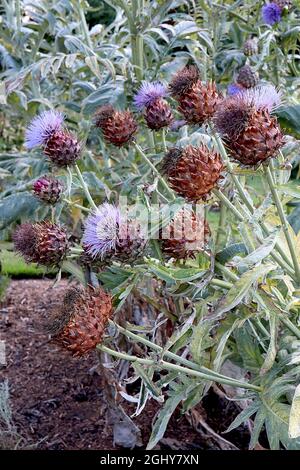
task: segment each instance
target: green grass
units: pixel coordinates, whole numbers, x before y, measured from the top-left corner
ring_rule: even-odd
[[[28,264],[19,256],[13,252],[6,250],[2,250],[0,253],[0,260],[2,268],[2,274],[9,276],[39,277],[46,273],[46,269],[41,267],[37,267],[36,264]]]

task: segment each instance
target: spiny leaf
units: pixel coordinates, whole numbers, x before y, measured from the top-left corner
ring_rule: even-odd
[[[258,281],[258,279],[264,276],[272,270],[274,269],[274,265],[270,264],[267,264],[256,267],[251,270],[244,273],[228,292],[224,299],[220,301],[214,313],[216,315],[220,315],[231,310],[241,303],[242,301],[248,293],[253,284]]]

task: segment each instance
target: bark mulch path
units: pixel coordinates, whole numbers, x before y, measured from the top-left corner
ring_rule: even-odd
[[[53,289],[53,280],[30,280],[13,280],[8,289],[5,300],[0,305],[0,339],[6,342],[7,365],[0,367],[0,383],[7,378],[9,385],[13,418],[19,432],[28,444],[40,449],[96,449],[111,450],[116,448],[113,443],[112,430],[106,423],[106,406],[103,394],[101,376],[97,370],[98,358],[94,352],[85,358],[72,358],[69,353],[62,350],[51,342],[42,329],[53,305],[60,302],[69,282],[63,280]],[[164,439],[157,448],[182,449],[215,449],[226,448],[226,444],[221,441],[208,430],[202,427],[196,432],[185,417],[181,416],[179,409],[170,422]],[[213,395],[205,398],[206,408],[201,415],[210,417],[212,427],[222,414],[226,422],[220,423],[218,432],[224,431],[236,414],[233,405],[227,402],[222,403]],[[135,419],[135,423],[141,428],[143,444],[146,445],[150,434],[152,421],[157,410],[157,404],[152,401],[142,415]],[[223,436],[240,448],[247,448],[247,441],[243,433],[236,432]],[[125,403],[123,405],[130,415],[133,411],[132,405]]]

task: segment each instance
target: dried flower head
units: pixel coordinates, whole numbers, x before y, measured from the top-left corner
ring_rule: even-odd
[[[133,115],[130,111],[118,111],[114,109],[111,105],[106,105],[99,108],[95,115],[95,125],[102,130],[103,136],[106,141],[118,147],[124,146],[132,141],[138,127]]]
[[[68,236],[64,229],[56,224],[46,221],[31,223],[24,223],[17,228],[13,236],[15,250],[21,254],[28,263],[32,262],[47,266],[54,266],[59,265],[64,258],[69,248]]]
[[[279,22],[280,22],[282,9],[274,2],[266,4],[262,8],[262,17],[265,23],[272,26],[273,25]]]
[[[79,287],[73,287],[67,291],[60,308],[52,319],[47,329],[48,331],[57,342],[70,351],[75,356],[82,356],[95,348],[103,339],[105,329],[113,312],[111,295],[107,293],[100,287],[96,288],[89,286],[86,288]]]
[[[134,103],[137,109],[141,111],[145,108],[154,103],[157,99],[167,97],[167,88],[162,83],[158,82],[143,82],[138,92],[134,98]]]
[[[104,105],[99,108],[95,114],[94,118],[95,126],[100,128],[101,130],[108,120],[112,118],[115,113],[115,110],[112,105],[108,104],[109,105]]]
[[[228,139],[236,139],[239,135],[246,127],[253,109],[253,104],[246,101],[243,98],[244,93],[240,93],[235,96],[225,99],[218,107],[213,119],[214,124],[218,132],[224,137]]]
[[[61,196],[63,190],[63,186],[61,182],[57,179],[49,175],[44,175],[46,176],[41,177],[33,183],[33,192],[36,197],[42,201],[50,204],[54,204],[58,202]]]
[[[177,98],[186,93],[190,90],[193,85],[197,83],[200,78],[199,71],[196,66],[187,66],[183,68],[183,69],[176,73],[169,85],[170,92],[173,97]]]
[[[15,251],[21,254],[27,262],[31,262],[35,258],[36,254],[36,232],[34,226],[34,224],[30,223],[23,223],[16,229],[13,235],[13,239]]]
[[[236,80],[238,84],[245,88],[250,88],[254,87],[258,84],[259,80],[259,76],[257,72],[250,66],[246,64],[242,67],[240,69]]]
[[[44,146],[52,135],[56,132],[62,129],[62,127],[64,120],[64,115],[60,112],[53,110],[42,112],[42,113],[34,118],[29,125],[26,131],[25,136],[25,144],[28,149],[31,149],[35,147],[40,145]]]
[[[160,234],[162,250],[167,256],[178,259],[194,258],[197,252],[203,250],[210,234],[209,227],[202,214],[195,213],[189,208],[184,208],[177,212],[172,221],[165,227],[161,230]]]
[[[279,126],[275,117],[272,117],[270,113],[280,102],[280,95],[273,86],[266,86],[252,89],[239,94],[235,97],[228,98],[220,104],[214,117],[214,123],[216,128],[223,138],[230,151],[232,157],[241,163],[246,166],[257,166],[271,157],[276,155],[281,146],[285,143]]]
[[[197,201],[201,199],[205,200],[213,188],[217,186],[218,182],[222,177],[222,172],[224,168],[221,157],[214,149],[209,149],[206,145],[202,144],[196,147],[189,145],[183,149],[175,148],[170,149],[163,159],[162,166],[162,173],[166,175],[169,185],[180,195],[190,201]]]
[[[121,213],[120,209],[113,205],[108,203],[104,203],[95,210],[86,220],[83,238],[83,243],[85,250],[92,258],[101,260],[114,257],[121,260],[128,260],[132,258],[132,255],[138,256],[145,246],[145,242],[140,225],[129,219]]]

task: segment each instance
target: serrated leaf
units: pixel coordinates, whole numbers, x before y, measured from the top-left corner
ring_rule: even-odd
[[[151,368],[147,370],[137,363],[133,363],[132,365],[136,373],[142,380],[143,381],[146,388],[152,397],[153,397],[159,400],[157,401],[163,402],[163,398],[161,394],[161,390],[155,385],[152,379],[153,374],[153,370]]]
[[[238,427],[243,423],[249,419],[253,414],[257,412],[261,404],[256,401],[252,403],[238,415],[230,425],[225,432],[226,433],[230,432]]]
[[[189,389],[184,386],[176,390],[176,392],[171,394],[159,412],[158,416],[153,426],[150,438],[147,446],[147,450],[152,450],[155,446],[162,438],[165,432],[170,419],[173,413],[182,400],[185,399],[189,391]]]
[[[251,267],[260,263],[272,252],[276,243],[279,234],[278,230],[273,233],[263,240],[263,242],[260,246],[238,262],[237,267],[239,269],[243,269]]]
[[[238,281],[236,281],[232,288],[228,292],[224,299],[220,301],[214,313],[216,315],[220,315],[231,310],[241,303],[242,301],[248,293],[253,284],[258,281],[258,279],[264,276],[274,269],[274,265],[269,264],[265,264],[254,268],[247,272],[242,275]]]

